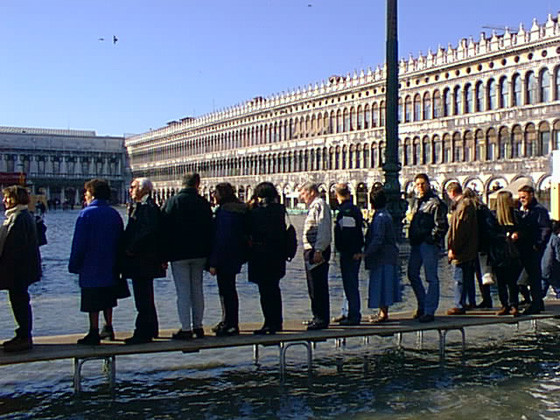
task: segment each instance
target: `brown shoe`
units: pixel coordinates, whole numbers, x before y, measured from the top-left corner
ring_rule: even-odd
[[[462,308],[458,308],[454,307],[456,308],[452,308],[447,311],[447,315],[464,315],[466,312],[466,310]]]
[[[495,314],[499,316],[506,315],[508,315],[510,312],[510,308],[505,306],[495,313]]]
[[[519,317],[520,315],[520,313],[517,307],[512,307],[510,311],[510,314],[514,317]]]

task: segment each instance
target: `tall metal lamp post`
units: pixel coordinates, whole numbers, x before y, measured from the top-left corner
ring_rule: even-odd
[[[387,28],[386,51],[386,125],[385,129],[386,135],[385,161],[383,165],[383,170],[385,174],[385,183],[384,187],[387,197],[387,208],[392,217],[396,233],[399,240],[402,240],[402,222],[406,209],[406,202],[402,197],[399,179],[399,174],[401,167],[398,157],[398,47],[397,24],[397,0],[387,0]]]

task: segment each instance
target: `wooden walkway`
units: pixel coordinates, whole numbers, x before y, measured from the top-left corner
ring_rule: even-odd
[[[81,368],[84,363],[91,360],[104,360],[110,387],[115,385],[115,356],[169,352],[193,353],[204,350],[246,346],[253,346],[257,360],[259,346],[278,346],[280,350],[280,374],[284,376],[286,351],[291,346],[304,346],[308,353],[308,369],[311,370],[312,358],[312,347],[314,343],[330,340],[342,340],[353,337],[396,336],[399,342],[403,334],[408,333],[422,334],[428,331],[437,331],[439,335],[439,347],[442,360],[445,356],[445,339],[448,331],[456,330],[461,333],[463,346],[465,346],[465,329],[469,327],[480,327],[501,324],[517,324],[521,322],[560,318],[560,303],[546,301],[546,311],[538,315],[516,317],[494,315],[494,311],[482,310],[469,311],[466,315],[456,316],[438,315],[434,322],[423,324],[411,319],[412,313],[390,313],[390,321],[379,324],[363,323],[359,326],[340,326],[333,324],[328,329],[316,331],[308,331],[301,321],[288,321],[284,323],[285,330],[275,335],[259,336],[252,334],[252,330],[259,328],[260,324],[242,324],[240,336],[226,337],[216,337],[208,331],[206,338],[184,341],[170,340],[172,330],[160,331],[160,338],[151,343],[125,346],[122,340],[131,333],[118,333],[115,341],[104,341],[98,346],[77,345],[76,340],[84,334],[34,337],[34,348],[30,351],[19,353],[10,353],[0,352],[0,365],[6,365],[65,359],[74,359],[74,387],[76,392],[81,391]]]

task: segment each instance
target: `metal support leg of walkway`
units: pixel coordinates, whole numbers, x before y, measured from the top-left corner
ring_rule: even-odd
[[[439,344],[440,360],[441,364],[445,362],[445,354],[446,336],[448,332],[452,330],[456,330],[461,333],[462,341],[462,351],[464,357],[466,346],[466,341],[464,327],[458,327],[460,328],[439,329],[437,330],[439,335]]]
[[[82,377],[81,372],[82,367],[86,362],[94,360],[103,360],[103,372],[107,378],[110,390],[114,390],[116,379],[116,359],[115,354],[111,356],[92,357],[80,358],[74,358],[74,371],[73,378],[74,390],[76,394],[80,393],[82,391],[81,382]]]
[[[286,362],[286,353],[289,348],[295,346],[304,346],[307,350],[307,355],[308,373],[311,374],[312,370],[312,347],[313,343],[309,341],[296,341],[287,343],[281,342],[279,345],[280,350],[279,351],[280,375],[282,382],[285,378]]]

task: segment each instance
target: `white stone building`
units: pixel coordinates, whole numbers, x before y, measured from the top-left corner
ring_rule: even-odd
[[[492,191],[521,177],[530,177],[539,193],[539,198],[547,204],[551,170],[551,151],[560,148],[560,26],[558,17],[549,16],[541,25],[535,20],[530,28],[506,29],[503,33],[481,34],[479,39],[462,39],[456,44],[399,62],[399,159],[402,165],[400,184],[409,192],[415,173],[428,173],[439,190],[452,180],[474,188],[486,197]],[[151,177],[162,200],[179,189],[181,174],[191,171],[199,172],[203,179],[203,192],[208,195],[216,183],[226,180],[236,186],[241,197],[247,199],[257,183],[266,180],[275,183],[288,206],[294,205],[298,187],[307,180],[319,183],[325,191],[331,191],[336,182],[350,182],[357,203],[367,207],[367,193],[375,181],[383,181],[382,167],[385,145],[385,69],[379,67],[342,76],[332,76],[326,81],[265,98],[260,97],[218,112],[168,123],[165,127],[126,139],[133,175]]]
[[[124,203],[127,191],[125,177],[127,170],[127,160],[123,137],[96,136],[95,131],[69,130],[34,128],[0,127],[0,174],[23,174],[33,193],[45,193],[48,200],[56,200],[61,203],[78,204],[82,203],[82,195],[84,182],[93,178],[103,178],[109,181],[113,190],[113,200]]]

